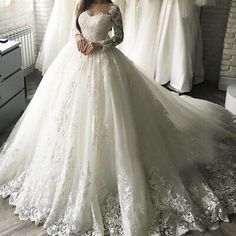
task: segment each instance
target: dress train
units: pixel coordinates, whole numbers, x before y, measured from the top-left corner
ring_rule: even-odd
[[[75,41],[69,41],[46,72],[32,100],[10,135],[0,153],[0,195],[9,199],[20,219],[34,221],[37,225],[42,223],[49,235],[112,236],[174,235],[179,236],[190,230],[216,229],[220,220],[228,221],[228,214],[236,211],[236,132],[231,113],[218,105],[186,97],[181,97],[164,89],[141,73],[129,59],[114,46],[122,42],[123,36],[121,16],[119,8],[113,4],[108,13],[101,13],[91,17],[87,11],[80,14],[79,21],[85,38],[102,43],[103,49],[87,56],[79,52]],[[113,26],[115,34],[111,39],[107,34]]]

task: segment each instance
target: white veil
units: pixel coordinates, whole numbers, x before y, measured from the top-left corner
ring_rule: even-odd
[[[124,40],[120,48],[124,54],[130,58],[132,58],[134,54],[135,49],[135,45],[137,38],[138,33],[140,24],[141,7],[140,7],[142,3],[143,0],[128,0],[130,1],[126,1],[125,10],[124,15],[123,13],[124,31]],[[125,0],[120,0],[119,6],[124,7],[124,2],[122,5],[121,2]]]
[[[44,74],[58,54],[68,41],[69,36],[70,32],[70,27],[72,23],[74,4],[75,6],[75,0],[55,0],[53,8],[45,34],[38,57],[36,61],[35,67],[40,70]]]
[[[135,45],[135,49],[133,54],[131,58],[149,78],[154,79],[156,66],[157,54],[157,33],[159,25],[160,9],[161,11],[162,0],[142,0],[141,7],[142,9],[140,19],[140,24],[138,33]]]

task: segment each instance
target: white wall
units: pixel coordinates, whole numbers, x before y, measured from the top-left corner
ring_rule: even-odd
[[[13,28],[17,28],[19,26],[26,24],[31,25],[34,29],[34,16],[33,1],[31,0],[4,0],[0,2],[0,33],[2,33],[8,30]]]
[[[51,12],[53,6],[54,0],[4,0],[1,2],[0,0],[0,33],[4,33],[10,29],[16,28],[26,24],[32,26],[34,33],[35,42],[36,48],[36,54],[40,47],[46,28]]]
[[[205,69],[205,76],[206,80],[215,81],[215,82],[219,81],[221,65],[223,49],[224,44],[225,32],[226,32],[228,19],[231,0],[217,0],[217,5],[213,7],[205,7],[202,11],[201,21],[203,34],[203,39],[204,53],[203,53]]]

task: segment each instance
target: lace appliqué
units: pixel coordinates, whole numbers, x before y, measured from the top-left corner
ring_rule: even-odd
[[[124,35],[123,28],[122,15],[120,10],[118,6],[117,5],[113,5],[110,10],[108,14],[111,16],[111,20],[113,23],[114,32],[114,36],[108,39],[99,42],[102,44],[104,50],[110,48],[110,47],[114,47],[121,43],[123,41]]]
[[[120,205],[118,197],[111,194],[108,194],[105,201],[101,204],[101,210],[103,218],[104,235],[115,236],[124,236],[122,221]],[[90,229],[85,230],[85,232],[79,232],[73,227],[73,223],[71,219],[71,213],[67,211],[61,218],[58,222],[52,225],[48,228],[47,229],[47,233],[50,235],[71,235],[92,236],[97,236],[96,225],[95,225]]]
[[[155,168],[151,168],[147,173],[147,182],[150,196],[155,214],[155,218],[148,232],[150,235],[157,234],[164,236],[179,236],[191,230],[217,229],[219,220],[228,221],[228,214],[235,212],[236,201],[235,196],[236,192],[235,185],[236,181],[234,168],[232,168],[232,162],[227,163],[219,160],[217,164],[203,168],[201,172],[211,176],[209,180],[209,185],[202,182],[200,183],[190,180],[185,183],[186,188],[192,197],[191,201],[186,194],[176,192],[172,185],[167,182],[159,170]],[[107,194],[103,202],[100,203],[104,230],[104,235],[116,236],[120,236],[124,235],[124,226],[122,220],[122,216],[120,202],[118,195]],[[91,229],[84,230],[84,233],[78,233],[74,223],[71,216],[72,212],[66,211],[57,222],[53,222],[47,229],[48,235],[63,235],[68,236],[73,235],[90,236],[97,235],[95,222]],[[21,220],[25,220],[29,219],[37,224],[45,222],[50,211],[46,203],[44,208],[40,209],[35,208],[33,205],[18,213]],[[4,197],[10,196],[10,202],[14,202],[20,191],[24,177],[24,172],[16,178],[0,188],[0,194]],[[224,168],[227,168],[230,163],[231,167],[227,173]],[[131,234],[136,236],[136,230]]]

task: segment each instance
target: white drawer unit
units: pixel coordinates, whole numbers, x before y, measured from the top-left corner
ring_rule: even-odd
[[[4,131],[9,125],[18,119],[24,110],[26,105],[25,100],[25,85],[24,81],[23,72],[21,68],[22,64],[21,49],[18,42],[13,41],[9,41],[5,43],[0,43],[0,133]]]

